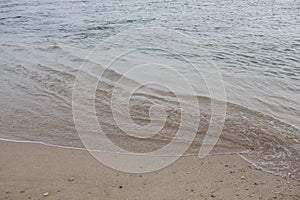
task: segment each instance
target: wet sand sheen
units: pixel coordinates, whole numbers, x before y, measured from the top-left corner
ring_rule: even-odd
[[[15,73],[25,74],[32,84],[28,84],[24,90],[17,86],[12,88],[12,81],[4,84],[2,104],[3,112],[0,121],[3,129],[0,136],[4,138],[39,141],[71,147],[82,147],[82,143],[75,129],[71,103],[72,88],[76,71],[69,69],[64,72],[40,66],[35,71],[29,67],[19,66]],[[281,122],[273,118],[238,105],[228,103],[225,122],[220,139],[212,153],[217,154],[232,152],[251,152],[246,158],[266,170],[285,176],[290,172],[298,181],[300,176],[299,137],[299,130],[292,126]],[[147,125],[151,120],[148,109],[154,104],[164,107],[167,115],[162,128],[154,137],[142,140],[138,138],[130,137],[117,125],[112,112],[111,100],[114,90],[119,89],[126,92],[128,85],[141,86],[132,80],[126,78],[126,84],[119,88],[113,84],[123,76],[113,71],[108,70],[99,83],[96,92],[95,106],[99,123],[106,134],[112,142],[118,146],[131,152],[148,152],[161,148],[170,142],[179,129],[182,118],[181,113],[181,108],[174,94],[145,87],[130,97],[130,105],[125,104],[126,100],[119,103],[116,109],[122,117],[124,109],[129,105],[130,115],[127,119],[131,118],[138,125]],[[200,146],[208,128],[211,115],[211,100],[206,97],[199,96],[190,98],[197,98],[201,112],[199,117],[193,112],[188,112],[188,120],[199,118],[199,126],[196,137],[192,144],[187,154],[198,154]],[[185,107],[190,110],[196,110],[193,104],[189,104]],[[95,79],[95,77],[88,75],[86,80]],[[9,93],[13,88],[14,94]],[[83,124],[89,125],[89,121]],[[94,130],[92,126],[91,134]]]

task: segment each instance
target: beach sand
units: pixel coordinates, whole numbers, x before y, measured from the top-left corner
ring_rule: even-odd
[[[182,157],[171,165],[158,171],[144,174],[132,174],[120,172],[105,166],[93,158],[88,152],[81,150],[64,149],[60,148],[37,144],[6,142],[1,140],[0,145],[0,199],[97,199],[294,199],[300,199],[300,183],[293,180],[279,177],[265,172],[254,167],[236,155],[227,155],[211,156],[201,159],[194,157]]]

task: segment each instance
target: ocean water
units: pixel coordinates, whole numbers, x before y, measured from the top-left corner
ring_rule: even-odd
[[[13,0],[0,2],[0,78],[1,138],[21,140],[39,141],[68,147],[82,147],[84,142],[79,138],[73,117],[72,102],[74,98],[74,85],[78,76],[78,69],[84,70],[85,84],[99,79],[95,91],[95,109],[98,121],[104,131],[111,141],[129,152],[143,152],[154,151],[169,143],[174,138],[177,131],[182,129],[197,134],[192,139],[184,136],[177,138],[178,143],[192,143],[184,155],[197,155],[212,119],[212,102],[218,100],[215,105],[222,107],[226,101],[224,126],[220,123],[220,138],[210,154],[237,153],[257,166],[273,173],[285,176],[290,172],[295,179],[300,179],[300,65],[300,2],[296,0],[258,1],[227,0],[209,1],[108,1],[56,1]],[[79,89],[79,96],[87,99],[92,98],[86,86]],[[151,136],[150,138],[133,137],[135,128],[139,133]],[[103,72],[100,79],[93,73],[95,68]],[[175,149],[167,155],[177,156]],[[93,131],[92,127],[85,127],[85,131]],[[89,125],[88,117],[82,121]],[[155,110],[150,108],[154,105],[159,107]],[[109,70],[105,70],[105,66],[109,66]],[[128,120],[128,111],[131,121]],[[183,103],[177,99],[183,99]]]

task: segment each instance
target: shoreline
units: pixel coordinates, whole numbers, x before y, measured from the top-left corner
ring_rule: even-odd
[[[254,167],[237,155],[216,155],[207,157],[203,159],[196,157],[181,157],[176,162],[169,166],[158,171],[142,174],[132,174],[120,172],[105,166],[96,160],[86,151],[80,151],[72,149],[66,149],[48,146],[41,144],[35,144],[16,142],[0,141],[1,150],[0,169],[0,199],[100,199],[196,199],[300,199],[300,184],[294,180],[284,178],[267,173]]]
[[[45,145],[45,146],[58,148],[65,149],[76,150],[88,152],[93,150],[88,150],[86,148],[82,147],[75,147],[58,145],[44,142],[40,141],[23,140],[13,139],[0,138],[0,142],[4,142],[23,143],[28,144]],[[219,156],[234,155],[239,157],[243,160],[247,162],[248,164],[252,165],[252,167],[258,169],[256,170],[261,170],[267,173],[271,174],[275,176],[278,176],[282,178],[287,178],[287,176],[283,176],[279,174],[277,174],[271,171],[266,170],[259,166],[243,156],[244,153],[249,153],[246,151],[244,152],[233,152],[217,154],[208,154],[207,157],[212,156]],[[197,158],[198,156],[199,155],[189,154],[183,154],[185,155],[181,155],[180,158],[187,157],[192,157]],[[116,153],[114,152],[110,152],[106,151],[102,153]],[[177,156],[175,155],[169,155],[172,156]],[[168,156],[166,155],[161,155],[164,156]],[[96,150],[94,150],[94,151],[98,151]],[[123,154],[126,155],[128,154]]]

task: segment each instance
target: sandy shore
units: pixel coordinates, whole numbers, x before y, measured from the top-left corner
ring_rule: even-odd
[[[187,157],[181,158],[170,166],[161,170],[155,172],[144,174],[129,174],[116,171],[105,166],[94,159],[88,152],[79,150],[64,149],[36,144],[16,143],[0,141],[0,199],[97,199],[294,199],[300,199],[300,183],[273,175],[254,168],[248,163],[236,155],[218,156],[212,156],[202,159],[191,157]],[[44,197],[44,192],[49,194]]]

